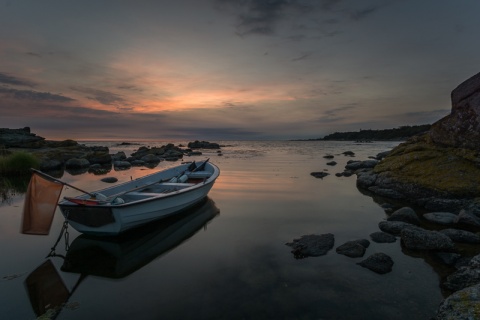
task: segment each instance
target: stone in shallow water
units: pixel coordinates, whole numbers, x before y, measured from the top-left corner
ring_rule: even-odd
[[[384,274],[390,272],[391,272],[394,263],[390,256],[387,255],[383,253],[374,253],[366,259],[356,264],[375,272],[379,274]]]
[[[396,237],[390,234],[383,232],[375,232],[371,234],[370,233],[371,240],[377,243],[392,243],[396,241]]]
[[[322,179],[330,174],[326,172],[313,172],[310,174],[316,178],[318,178]]]
[[[400,221],[417,225],[420,224],[420,220],[415,212],[412,208],[408,207],[403,207],[393,212],[390,217],[388,217],[387,221]]]
[[[114,177],[104,177],[106,178],[102,178],[101,181],[103,182],[110,183],[114,183],[118,181],[118,179]]]
[[[349,241],[342,245],[338,247],[337,247],[336,251],[338,254],[342,254],[346,256],[354,258],[357,257],[363,257],[365,253],[366,249],[370,244],[369,240],[364,239],[360,239],[362,240],[350,241]]]
[[[406,228],[401,231],[401,239],[404,246],[409,249],[416,250],[429,250],[444,251],[448,252],[454,250],[455,247],[453,241],[447,236],[437,231],[430,231],[418,228]]]
[[[296,259],[300,259],[305,258],[310,256],[312,257],[324,255],[333,248],[334,244],[334,235],[330,233],[326,234],[316,235],[312,234],[310,235],[305,235],[298,239],[294,239],[292,243],[285,243],[293,248],[292,252]]]

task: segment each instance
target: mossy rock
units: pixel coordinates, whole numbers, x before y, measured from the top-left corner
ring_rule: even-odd
[[[434,191],[438,193],[450,195],[454,197],[473,197],[480,194],[480,172],[478,152],[473,150],[438,146],[429,142],[427,138],[421,139],[418,138],[401,144],[397,147],[382,161],[374,168],[374,172],[379,174],[383,173],[400,183],[411,184]]]

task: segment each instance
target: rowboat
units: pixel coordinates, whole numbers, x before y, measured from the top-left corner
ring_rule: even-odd
[[[73,198],[65,197],[58,205],[64,217],[73,228],[84,234],[104,236],[117,235],[150,222],[171,216],[187,209],[198,203],[207,196],[220,173],[219,168],[211,163],[207,160],[199,164],[187,163],[104,189],[93,192],[88,192]]]

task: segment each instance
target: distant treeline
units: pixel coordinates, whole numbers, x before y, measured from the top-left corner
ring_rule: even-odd
[[[356,141],[371,141],[394,140],[404,140],[412,136],[423,133],[427,132],[431,127],[430,123],[425,125],[407,126],[402,126],[398,128],[378,130],[361,130],[358,132],[335,132],[317,140]]]

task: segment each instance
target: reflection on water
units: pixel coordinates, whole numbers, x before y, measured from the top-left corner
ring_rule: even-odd
[[[362,194],[356,187],[355,177],[336,177],[334,173],[341,172],[349,159],[341,153],[349,150],[355,153],[354,160],[365,160],[398,144],[394,142],[374,143],[361,145],[349,142],[232,141],[228,142],[215,141],[222,145],[222,157],[218,157],[215,150],[202,150],[203,155],[183,159],[200,161],[208,158],[220,167],[221,173],[209,195],[222,211],[205,232],[199,232],[172,250],[155,241],[172,232],[170,242],[175,244],[175,228],[159,225],[138,237],[130,235],[113,240],[83,237],[70,227],[71,250],[65,251],[60,244],[57,249],[71,260],[51,258],[52,263],[71,294],[82,275],[86,277],[68,301],[81,304],[75,311],[63,308],[56,319],[118,319],[133,318],[137,320],[166,319],[383,319],[430,319],[443,298],[439,282],[445,271],[428,258],[402,251],[400,240],[390,244],[371,243],[364,258],[376,252],[388,254],[394,261],[393,271],[381,276],[357,265],[363,258],[348,258],[332,250],[325,256],[299,260],[294,259],[285,243],[306,234],[335,234],[335,248],[349,240],[368,238],[371,233],[379,231],[378,223],[387,217],[381,205],[387,200]],[[0,275],[27,274],[38,266],[57,239],[64,217],[57,211],[50,235],[43,237],[23,235],[18,232],[21,221],[22,197],[16,197],[0,207],[0,250],[5,257],[0,264]],[[32,304],[25,293],[24,275],[1,282],[0,315],[10,315],[16,319],[34,319]],[[77,175],[61,172],[57,178],[85,190],[97,190],[109,186],[94,172]],[[118,179],[119,184],[177,164],[163,161],[154,169],[135,167],[125,171],[110,170],[107,174]],[[120,146],[111,144],[110,152],[123,151],[128,155],[139,146]],[[331,174],[323,179],[315,179],[310,172],[325,171]],[[65,186],[62,196],[76,196],[80,192]],[[327,166],[326,154],[334,155],[337,166]]]
[[[198,207],[188,210],[180,215],[171,217],[129,232],[116,238],[102,237],[95,237],[84,235],[77,237],[70,246],[61,271],[112,278],[123,278],[142,267],[157,257],[173,249],[184,241],[192,236],[220,212],[213,201],[208,199]]]
[[[18,176],[0,177],[0,205],[5,203],[9,204],[12,198],[17,195],[26,193],[30,177],[29,175],[22,175]]]
[[[47,260],[28,275],[25,284],[32,307],[37,317],[47,313],[48,319],[57,317],[62,308],[85,277],[90,275],[111,278],[123,278],[138,270],[160,256],[172,250],[191,237],[219,214],[219,210],[211,198],[206,198],[202,203],[176,216],[141,227],[125,234],[114,238],[97,237],[82,235],[78,236],[71,245],[67,244],[68,249],[66,255],[53,255],[64,259],[61,271],[80,274],[79,279],[70,292],[50,259]]]

